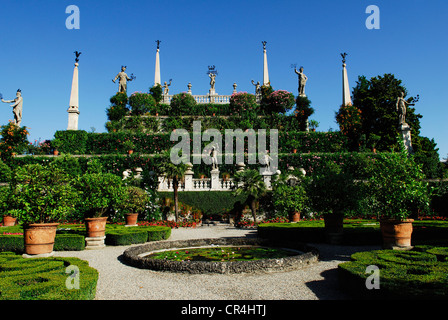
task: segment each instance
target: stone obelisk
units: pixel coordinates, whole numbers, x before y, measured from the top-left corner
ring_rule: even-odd
[[[161,40],[157,40],[157,48],[156,57],[155,68],[155,72],[154,85],[158,85],[157,84],[161,85],[160,65],[160,60],[159,53],[160,49],[159,48]]]
[[[347,72],[346,65],[346,59],[347,53],[340,54],[343,58],[343,102],[343,106],[353,105],[352,104],[350,90]]]
[[[262,41],[263,46],[264,58],[263,76],[263,85],[269,85],[270,81],[269,80],[268,66],[267,57],[266,45],[267,43],[266,41]]]
[[[78,130],[78,120],[80,112],[79,111],[79,96],[78,77],[79,55],[82,53],[75,52],[76,55],[75,66],[73,74],[72,86],[71,91],[70,101],[68,111],[69,116],[68,117],[68,125],[67,130]]]

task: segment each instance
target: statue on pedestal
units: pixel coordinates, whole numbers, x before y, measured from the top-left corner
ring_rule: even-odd
[[[256,84],[253,79],[251,82],[255,87],[255,94],[256,96],[260,96],[261,94],[261,86],[259,80]]]
[[[406,116],[407,106],[414,106],[415,104],[408,103],[404,98],[404,92],[401,92],[401,96],[399,97],[398,97],[396,105],[396,110],[399,111],[399,125],[403,125],[406,124]]]
[[[168,85],[166,81],[164,82],[164,86],[162,86],[164,90],[163,94],[166,95],[170,94],[169,93],[169,86],[171,86],[172,80],[173,79],[169,79],[169,83]]]
[[[125,72],[127,67],[122,65],[121,72],[117,74],[117,75],[112,81],[115,83],[116,80],[119,79],[119,90],[118,92],[122,93],[126,93],[127,91],[127,81],[132,81],[136,78],[135,77],[132,73],[130,78]]]
[[[209,75],[210,79],[210,86],[211,86],[210,90],[210,94],[215,94],[215,89],[216,77],[218,74],[217,70],[215,70],[215,66],[214,65],[212,66],[208,66],[209,71],[206,73]]]
[[[22,115],[23,101],[22,95],[20,89],[18,89],[16,93],[16,98],[13,100],[3,100],[3,96],[0,94],[1,101],[4,103],[14,103],[10,106],[13,108],[14,119],[13,123],[19,127],[21,126]]]
[[[299,96],[306,97],[305,92],[305,88],[308,78],[303,72],[303,67],[300,67],[299,71],[298,72],[296,68],[294,68],[295,73],[298,75],[298,90]]]

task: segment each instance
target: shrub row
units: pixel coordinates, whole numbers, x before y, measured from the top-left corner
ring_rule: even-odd
[[[84,236],[75,234],[57,234],[55,238],[54,251],[81,251],[85,249],[85,240]],[[23,235],[0,235],[0,252],[5,252],[7,251],[19,253],[24,253],[24,240]]]
[[[158,154],[170,149],[178,143],[178,141],[170,141],[171,133],[146,133],[140,132],[136,133],[128,131],[105,133],[88,133],[84,131],[65,131],[57,131],[55,134],[56,140],[61,142],[58,151],[70,154],[122,154],[127,153],[130,148],[128,144],[131,142],[133,151],[148,154]],[[286,130],[278,132],[278,149],[279,153],[292,153],[295,148],[299,153],[318,152],[340,152],[347,151],[346,144],[346,138],[338,132],[303,132]],[[269,130],[266,130],[266,145],[270,146],[270,135]],[[225,132],[223,128],[221,132],[223,140],[222,148],[224,153],[225,147]],[[177,126],[176,124],[175,129],[183,128],[191,132],[192,126]],[[211,142],[203,140],[201,150]],[[236,138],[233,139],[234,151]],[[255,130],[257,140],[258,142],[258,132]],[[247,152],[247,140],[244,146]],[[189,138],[192,139],[192,133]]]
[[[438,261],[437,256],[431,252],[438,249],[431,246],[416,246],[413,250],[409,251],[387,250],[378,250],[366,252],[360,252],[356,253],[351,256],[352,261],[340,264],[338,267],[339,282],[343,290],[345,290],[358,298],[373,299],[446,299],[446,293],[448,289],[448,261]],[[379,268],[379,275],[380,289],[369,289],[366,288],[366,280],[371,274],[366,271],[367,267],[372,265]]]
[[[128,116],[118,120],[112,121],[108,121],[105,126],[109,132],[121,131],[144,132],[150,133],[159,132],[171,132],[172,130],[181,128],[191,130],[193,125],[193,121],[201,121],[202,130],[213,129],[221,130],[238,128],[243,130],[250,129],[277,129],[280,131],[304,131],[296,117],[288,115],[275,114],[270,116],[263,116],[243,117],[235,115],[231,116],[201,116],[197,115],[187,116],[142,116]]]
[[[360,178],[365,177],[372,162],[376,158],[378,154],[370,153],[363,153],[336,152],[332,153],[303,153],[279,154],[278,161],[279,170],[284,171],[290,166],[297,168],[304,168],[309,176],[319,171],[324,161],[328,160],[336,163],[341,166],[342,170],[352,173],[356,177]],[[114,155],[80,156],[72,159],[70,165],[70,172],[85,172],[87,167],[87,162],[93,157],[100,161],[105,171],[116,174],[121,176],[124,170],[140,167],[145,171],[155,171],[158,166],[162,155],[146,155],[142,154],[122,155]],[[32,163],[47,164],[60,158],[52,158],[36,156],[26,156],[22,157],[14,157],[10,167],[14,168]],[[201,164],[194,165],[193,169],[196,178],[202,173],[208,176],[212,167],[202,161]],[[236,155],[234,155],[233,164],[228,164],[224,163],[219,165],[219,169],[222,174],[228,173],[232,176],[236,171]],[[249,165],[247,155],[245,158],[246,168],[256,169],[260,168],[257,155],[257,163]]]
[[[128,227],[108,228],[105,241],[106,245],[119,246],[150,242],[151,241],[167,240],[171,234],[171,228],[167,227],[157,226],[151,227]]]
[[[96,289],[98,278],[98,271],[88,265],[88,262],[75,258],[62,258],[58,257],[27,259],[10,252],[4,252],[0,254],[0,265],[2,266],[0,270],[0,300],[94,300],[96,293]],[[76,275],[67,267],[74,266],[80,271]],[[77,285],[76,276],[80,277],[79,285],[79,289],[75,286]],[[69,278],[73,275],[73,279]]]

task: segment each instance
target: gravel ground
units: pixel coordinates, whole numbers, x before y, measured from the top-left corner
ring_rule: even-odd
[[[119,257],[129,246],[108,246],[102,249],[66,252],[55,252],[55,256],[65,256],[76,257],[88,261],[91,266],[99,271],[99,278],[97,287],[96,300],[342,300],[351,298],[338,290],[337,265],[342,262],[347,261],[353,252],[380,249],[374,246],[339,246],[309,243],[320,251],[320,262],[296,271],[255,274],[234,274],[230,275],[214,274],[195,275],[153,271],[134,268],[121,263]],[[204,226],[193,229],[189,228],[173,229],[169,240],[228,237],[256,237],[256,230],[237,229],[227,226]]]

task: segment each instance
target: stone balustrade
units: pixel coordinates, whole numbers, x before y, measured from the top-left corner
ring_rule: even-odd
[[[230,102],[231,95],[212,95],[208,94],[206,95],[192,95],[195,100],[198,104],[210,104],[208,103],[217,104],[229,104]],[[166,104],[170,104],[172,99],[173,95],[163,95],[162,103]]]

